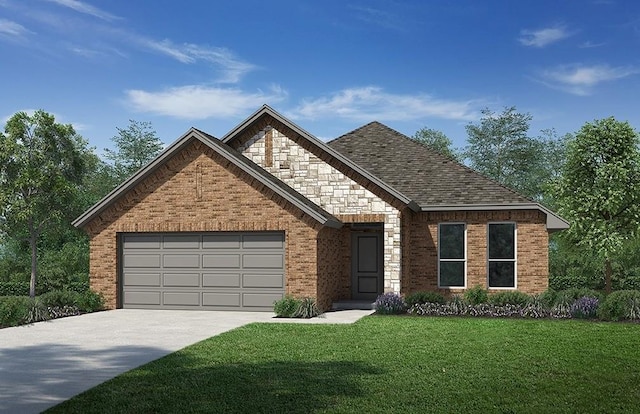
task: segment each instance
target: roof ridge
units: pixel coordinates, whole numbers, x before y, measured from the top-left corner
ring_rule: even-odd
[[[378,124],[386,127],[385,125],[381,123],[378,121],[372,121],[368,123],[350,131],[343,134],[326,142],[326,144],[336,141],[348,135],[350,135],[373,124]],[[387,127],[390,129],[392,128]]]

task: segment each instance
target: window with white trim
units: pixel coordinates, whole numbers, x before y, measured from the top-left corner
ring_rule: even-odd
[[[440,223],[438,229],[438,286],[442,288],[455,288],[459,287],[464,288],[466,285],[466,225],[463,223]]]
[[[517,250],[516,243],[516,224],[512,222],[505,222],[501,223],[489,223],[488,228],[488,284],[489,288],[516,288],[517,269],[516,254]]]

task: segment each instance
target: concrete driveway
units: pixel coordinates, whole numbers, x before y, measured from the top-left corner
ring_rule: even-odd
[[[94,386],[131,369],[202,340],[252,322],[264,322],[272,320],[274,314],[266,312],[157,311],[147,310],[114,310],[43,322],[27,326],[0,329],[0,413],[38,413]]]

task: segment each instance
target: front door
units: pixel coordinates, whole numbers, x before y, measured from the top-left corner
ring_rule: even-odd
[[[378,231],[367,231],[365,232],[353,232],[352,235],[352,299],[357,300],[375,300],[379,294],[383,291],[384,266],[383,255],[383,243],[382,232]]]

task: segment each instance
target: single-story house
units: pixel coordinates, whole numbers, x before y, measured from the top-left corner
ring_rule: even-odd
[[[104,295],[107,308],[247,310],[271,310],[274,301],[286,295],[315,298],[323,310],[340,300],[373,300],[383,292],[408,293],[423,290],[457,293],[478,285],[493,291],[515,289],[529,293],[543,292],[548,286],[548,233],[567,228],[568,223],[552,211],[446,157],[378,122],[370,123],[329,142],[323,142],[265,105],[219,140],[197,129],[190,129],[152,161],[74,221],[74,225],[84,229],[90,237],[90,287]]]

